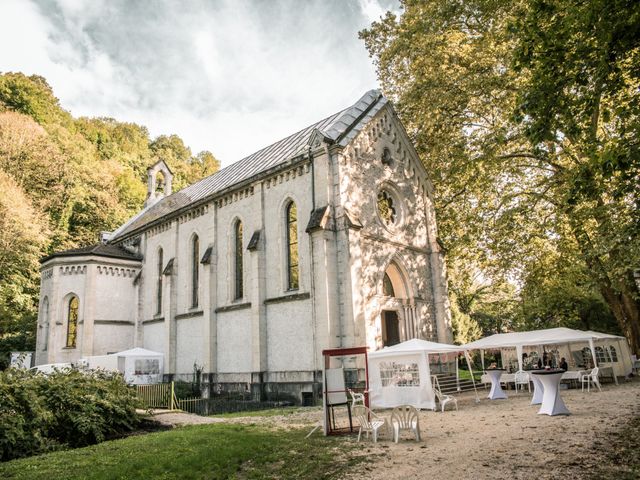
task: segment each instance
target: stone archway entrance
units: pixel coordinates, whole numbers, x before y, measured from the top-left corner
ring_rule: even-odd
[[[398,313],[396,310],[384,310],[381,312],[382,326],[382,335],[383,347],[388,346],[392,346],[400,343],[400,325]]]
[[[379,310],[376,312],[380,346],[391,346],[417,336],[415,308],[412,290],[405,271],[394,259],[389,264],[385,270],[382,280],[378,287],[378,298]]]

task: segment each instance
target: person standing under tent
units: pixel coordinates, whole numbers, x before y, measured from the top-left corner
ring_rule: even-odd
[[[564,371],[567,371],[568,369],[568,365],[565,358],[563,356],[560,361],[559,368]]]

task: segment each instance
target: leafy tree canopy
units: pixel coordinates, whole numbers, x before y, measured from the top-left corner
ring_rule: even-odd
[[[475,302],[477,323],[489,320],[493,304],[483,299],[507,294],[511,299],[496,312],[513,329],[537,325],[588,325],[595,311],[604,330],[625,332],[636,352],[640,349],[640,304],[632,270],[640,265],[637,186],[640,179],[638,155],[640,20],[640,3],[631,1],[527,0],[426,0],[404,0],[400,17],[390,13],[361,34],[378,70],[378,76],[387,95],[392,98],[434,180],[440,232],[449,253],[448,263],[457,310],[465,313],[465,299],[475,296],[474,276],[480,270],[484,295]],[[505,282],[514,286],[511,293],[504,289]],[[506,326],[494,324],[494,332]]]

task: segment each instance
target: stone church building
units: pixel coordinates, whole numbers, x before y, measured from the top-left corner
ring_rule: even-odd
[[[162,160],[148,169],[148,196],[143,210],[115,231],[103,234],[100,244],[56,253],[42,260],[36,364],[71,362],[87,356],[108,354],[138,346],[164,353],[164,373],[176,378],[194,373],[194,363],[216,389],[244,386],[262,394],[278,390],[291,392],[299,401],[304,391],[318,395],[323,348],[367,345],[371,351],[415,337],[444,343],[452,340],[443,255],[438,243],[430,179],[389,101],[376,90],[370,91],[351,106],[261,150],[180,191],[172,193],[172,172]]]

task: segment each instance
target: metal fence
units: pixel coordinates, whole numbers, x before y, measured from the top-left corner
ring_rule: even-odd
[[[214,394],[209,398],[193,397],[194,389],[184,382],[169,382],[160,384],[136,386],[137,394],[147,408],[155,409],[156,408],[173,410],[177,409],[199,415],[253,411],[294,405],[291,401],[276,398],[269,401],[261,401],[253,399],[249,392],[227,392]]]
[[[137,394],[146,408],[159,408],[173,410],[177,407],[175,393],[174,382],[166,383],[147,385],[137,385],[136,388]]]
[[[217,396],[212,398],[196,398],[178,399],[177,404],[178,408],[187,412],[199,415],[209,415],[225,413],[243,412],[256,411],[273,408],[292,406],[294,403],[287,401],[267,401],[245,400],[234,396],[224,397]]]

